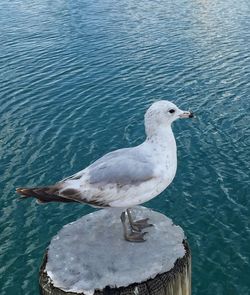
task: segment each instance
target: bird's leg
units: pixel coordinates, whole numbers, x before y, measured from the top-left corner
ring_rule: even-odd
[[[126,225],[126,213],[124,212],[122,212],[121,217],[120,216],[121,220],[123,226],[124,234],[125,241],[126,240],[130,242],[143,242],[145,241],[144,236],[147,232],[142,233],[140,232],[136,232],[132,230],[131,229],[130,233]]]
[[[129,207],[126,211],[128,216],[128,218],[131,228],[135,231],[136,231],[140,232],[142,229],[153,226],[153,224],[148,223],[149,218],[142,219],[140,220],[134,221],[132,217],[131,210]]]

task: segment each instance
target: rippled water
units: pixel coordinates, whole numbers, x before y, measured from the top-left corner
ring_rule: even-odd
[[[167,190],[147,205],[166,214],[184,228],[192,249],[193,261],[193,295],[223,294],[228,295],[249,294],[250,255],[249,180],[249,141],[250,41],[250,5],[248,0],[229,1],[187,0],[143,1],[127,0],[116,1],[64,0],[45,1],[31,0],[2,0],[0,6],[0,29],[1,33],[0,52],[1,86],[0,127],[1,160],[0,171],[0,285],[1,295],[38,294],[38,269],[45,249],[53,235],[64,225],[93,210],[89,207],[75,204],[52,204],[41,206],[29,201],[18,201],[14,190],[16,186],[49,184],[72,174],[110,150],[139,143],[144,139],[143,114],[150,103],[156,99],[170,99],[184,109],[190,108],[197,113],[197,119],[175,122],[174,129],[177,138],[179,166],[175,180]]]

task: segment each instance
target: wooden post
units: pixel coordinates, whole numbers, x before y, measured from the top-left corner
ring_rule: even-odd
[[[87,215],[63,228],[52,240],[49,247],[44,256],[40,271],[40,289],[42,295],[93,295],[177,295],[191,295],[191,253],[183,232],[181,228],[173,224],[171,220],[162,214],[143,207],[135,207],[133,216],[137,219],[148,217],[155,226],[147,229],[148,233],[145,237],[148,241],[141,243],[131,243],[124,240],[121,223],[119,218],[121,211],[117,209],[101,210]]]

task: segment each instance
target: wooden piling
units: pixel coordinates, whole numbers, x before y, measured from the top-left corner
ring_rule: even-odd
[[[39,284],[42,295],[109,295],[191,295],[191,252],[184,234],[182,239],[181,228],[172,224],[171,220],[161,214],[143,207],[135,207],[135,217],[149,217],[156,227],[149,228],[146,237],[147,241],[143,243],[131,243],[123,240],[119,216],[120,212],[111,211],[108,213],[99,211],[92,213],[65,227],[53,239],[44,256],[40,270]],[[94,227],[98,227],[99,233],[91,232],[94,220],[96,220]],[[100,268],[99,274],[95,274],[96,270],[90,270],[94,267],[98,269],[98,264]],[[106,235],[109,242],[108,246],[103,239]],[[103,252],[99,252],[103,242]],[[87,280],[94,280],[89,285]],[[109,224],[109,216],[113,221]],[[82,242],[86,248],[81,248]],[[153,253],[155,247],[158,253]],[[99,280],[92,277],[96,275]],[[117,223],[112,222],[117,219]],[[89,227],[90,232],[86,232]],[[53,256],[58,256],[58,260]],[[65,272],[61,270],[65,267]],[[163,223],[166,218],[166,224]],[[72,260],[72,263],[66,262]],[[124,286],[122,283],[124,277]],[[140,259],[136,260],[139,255]],[[119,268],[115,269],[118,264]]]

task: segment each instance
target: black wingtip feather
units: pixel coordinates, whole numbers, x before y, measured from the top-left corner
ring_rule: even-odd
[[[77,201],[70,199],[65,198],[58,195],[58,190],[55,189],[55,187],[42,187],[38,188],[18,188],[17,187],[16,192],[21,195],[20,199],[22,199],[22,200],[29,197],[33,197],[37,199],[40,202],[38,203],[58,202],[68,203],[69,202],[77,202]]]

